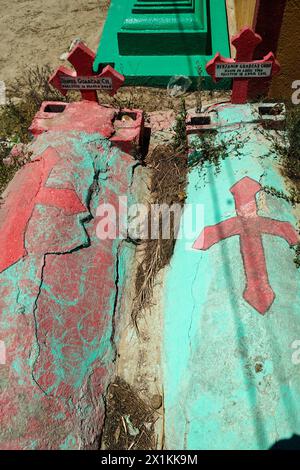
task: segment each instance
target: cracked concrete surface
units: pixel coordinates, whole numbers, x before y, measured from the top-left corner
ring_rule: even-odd
[[[113,373],[116,353],[115,336],[115,318],[123,287],[125,272],[131,261],[125,242],[120,240],[100,240],[96,234],[98,221],[97,210],[99,203],[109,203],[118,209],[118,195],[129,195],[135,159],[128,154],[122,152],[99,134],[87,134],[83,132],[50,132],[38,137],[32,144],[33,161],[43,159],[50,147],[58,157],[44,184],[50,196],[34,200],[29,220],[21,227],[26,254],[0,273],[1,305],[0,329],[7,352],[7,364],[0,369],[0,389],[1,411],[0,447],[13,449],[99,448],[105,411],[104,397]],[[20,189],[14,179],[4,195],[2,224],[8,222],[7,218],[18,210],[14,196]],[[72,196],[76,195],[85,209],[69,211],[64,208],[66,200],[52,200],[58,189]],[[20,179],[26,173],[27,183],[31,185],[30,172],[35,172],[35,166],[31,162],[20,173]],[[43,189],[39,186],[34,190],[37,198]]]

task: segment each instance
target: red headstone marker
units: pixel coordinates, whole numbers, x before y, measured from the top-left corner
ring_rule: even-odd
[[[262,38],[250,28],[247,27],[242,29],[240,33],[231,40],[237,51],[236,59],[229,59],[222,57],[219,52],[206,66],[207,73],[212,76],[214,81],[216,82],[223,78],[234,78],[232,97],[232,104],[244,104],[248,101],[249,83],[250,78],[262,78],[271,77],[280,72],[280,65],[272,52],[268,53],[262,60],[257,60],[253,61],[254,52],[257,46],[262,42]]]
[[[280,237],[287,241],[290,245],[297,245],[299,241],[299,235],[290,223],[259,216],[257,210],[256,194],[262,189],[260,184],[256,181],[248,177],[244,177],[233,186],[230,190],[234,197],[237,216],[233,217],[213,226],[206,227],[194,244],[193,248],[197,250],[207,250],[215,244],[232,236],[240,236],[240,247],[244,265],[246,281],[246,287],[244,293],[244,299],[261,314],[264,315],[270,307],[275,299],[275,295],[269,283],[268,275],[262,239],[262,235],[266,234]]]
[[[98,102],[97,91],[95,90],[106,90],[110,95],[114,95],[122,85],[125,80],[124,76],[117,72],[110,65],[106,66],[100,74],[96,75],[93,71],[93,65],[95,58],[95,54],[86,46],[82,43],[78,43],[70,53],[67,59],[73,66],[75,70],[75,72],[63,66],[59,67],[49,80],[49,83],[57,89],[65,96],[68,90],[80,90],[83,100]]]

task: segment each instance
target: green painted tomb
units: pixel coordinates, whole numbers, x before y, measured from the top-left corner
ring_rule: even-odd
[[[193,79],[195,85],[200,64],[206,78],[206,86],[223,87],[228,86],[228,81],[223,81],[217,85],[212,83],[211,79],[206,75],[205,68],[206,63],[218,52],[227,57],[230,53],[225,0],[112,0],[108,15],[94,65],[94,71],[98,73],[107,64],[113,65],[116,69],[126,77],[126,84],[153,86],[166,86],[171,77],[175,75],[186,75]]]

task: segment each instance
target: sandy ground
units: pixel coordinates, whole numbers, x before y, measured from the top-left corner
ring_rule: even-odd
[[[91,49],[96,50],[102,32],[103,24],[109,4],[109,0],[0,0],[1,13],[0,26],[0,79],[8,84],[12,82],[15,76],[22,74],[23,69],[30,66],[50,64],[53,68],[62,64],[59,56],[68,50],[72,40],[78,37],[84,40]]]

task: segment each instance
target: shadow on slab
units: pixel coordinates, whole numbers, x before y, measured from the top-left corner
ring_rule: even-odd
[[[294,435],[289,439],[277,441],[269,450],[300,450],[300,436],[296,435]]]

